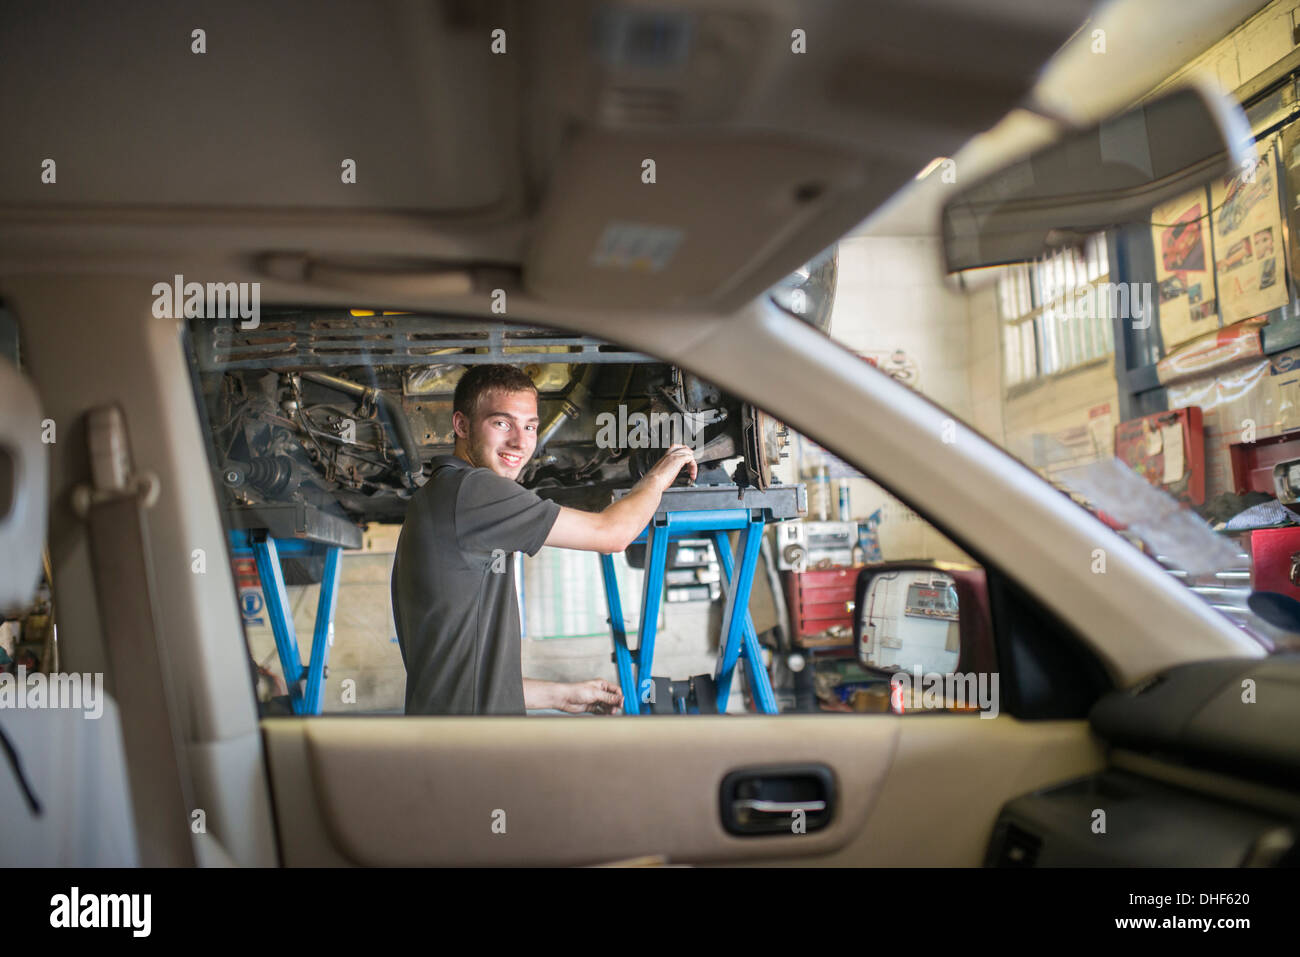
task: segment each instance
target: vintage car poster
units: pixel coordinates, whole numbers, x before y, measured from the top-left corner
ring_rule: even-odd
[[[1264,314],[1287,303],[1287,294],[1277,176],[1272,144],[1261,148],[1258,163],[1235,176],[1217,180],[1212,184],[1213,232],[1216,274],[1222,314],[1225,324]]]
[[[1151,221],[1157,286],[1158,312],[1161,332],[1166,351],[1219,326],[1214,282],[1210,267],[1208,212],[1208,197],[1204,188],[1199,188],[1153,209]]]
[[[1296,277],[1300,276],[1300,123],[1292,123],[1282,133],[1280,144],[1280,151],[1283,167],[1283,180],[1285,187],[1282,191],[1287,211],[1287,219],[1289,223],[1289,250],[1284,254],[1289,259],[1292,280],[1296,282]]]

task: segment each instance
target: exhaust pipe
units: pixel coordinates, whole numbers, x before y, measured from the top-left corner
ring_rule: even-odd
[[[403,470],[405,483],[410,488],[416,488],[416,479],[422,469],[419,448],[400,402],[381,389],[366,386],[329,374],[317,372],[301,372],[302,378],[373,403],[378,411],[381,420],[386,424],[393,435],[399,452],[399,467]]]

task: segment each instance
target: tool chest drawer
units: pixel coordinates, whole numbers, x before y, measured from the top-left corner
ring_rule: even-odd
[[[851,630],[853,617],[847,606],[853,601],[858,569],[850,568],[832,568],[828,569],[785,573],[787,601],[796,638],[819,634],[830,628],[838,626]]]

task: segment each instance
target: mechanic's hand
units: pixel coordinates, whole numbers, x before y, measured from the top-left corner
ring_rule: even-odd
[[[569,713],[622,714],[623,697],[617,686],[602,679],[592,679],[584,682],[558,684],[556,689],[558,709]]]
[[[664,455],[647,473],[646,477],[659,483],[661,488],[665,489],[671,486],[683,466],[688,466],[690,481],[694,481],[698,472],[698,465],[695,459],[693,450],[689,446],[682,444],[675,444],[668,449]]]

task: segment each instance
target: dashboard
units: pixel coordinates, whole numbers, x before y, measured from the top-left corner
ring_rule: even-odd
[[[1179,666],[1126,690],[1109,693],[1096,702],[1088,718],[1093,731],[1109,745],[1108,767],[1099,773],[1022,795],[1004,804],[996,822],[984,864],[996,867],[1072,866],[1283,867],[1300,865],[1300,655],[1290,654],[1261,659],[1226,659]]]

